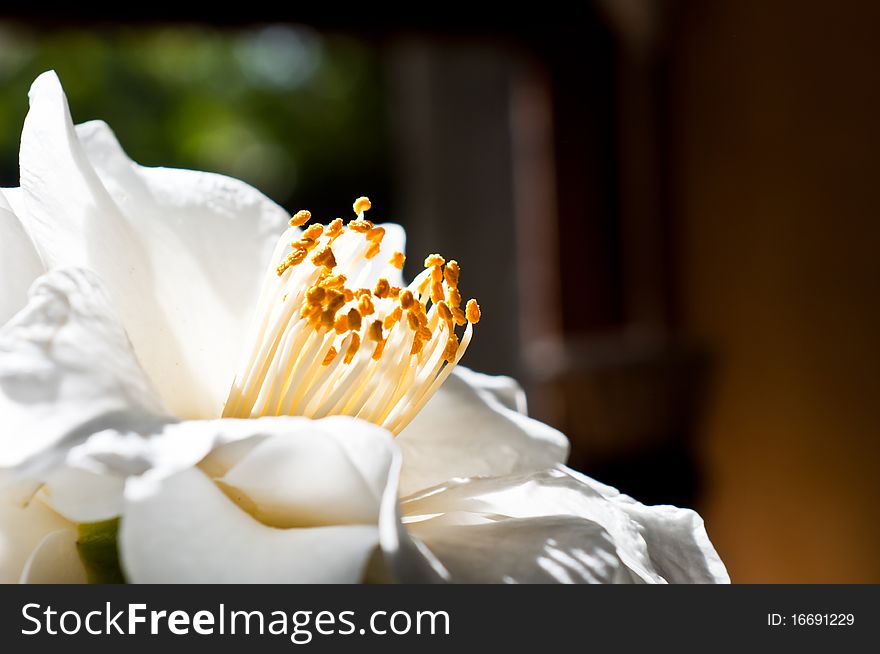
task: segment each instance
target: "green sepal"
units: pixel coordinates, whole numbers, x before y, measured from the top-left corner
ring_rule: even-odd
[[[121,584],[126,582],[120,565],[117,538],[120,521],[119,517],[107,520],[88,523],[79,523],[78,528],[77,550],[86,570],[88,584]]]

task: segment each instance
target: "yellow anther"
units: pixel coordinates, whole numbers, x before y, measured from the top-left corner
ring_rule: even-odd
[[[326,229],[326,235],[331,238],[335,238],[343,232],[344,228],[343,220],[341,218],[337,218],[330,222]]]
[[[370,325],[368,329],[368,339],[378,342],[383,340],[383,326],[382,321],[378,320],[374,320]]]
[[[410,328],[414,331],[418,331],[420,325],[417,314],[414,311],[410,310],[407,313],[407,323]]]
[[[381,241],[385,234],[385,228],[380,226],[376,226],[369,230],[366,234],[367,240],[374,241]]]
[[[361,295],[358,301],[358,308],[361,314],[364,316],[370,315],[374,313],[375,309],[370,295]]]
[[[291,243],[291,247],[295,250],[303,250],[307,252],[312,250],[317,245],[317,241],[315,239],[309,238],[305,236]]]
[[[359,288],[354,292],[355,296],[359,297],[364,295],[368,295],[368,296],[372,294],[371,290],[367,288]]]
[[[298,227],[303,225],[308,222],[311,218],[311,213],[307,210],[300,210],[290,219],[289,224],[292,226]]]
[[[400,307],[396,307],[384,320],[383,325],[386,330],[391,329],[392,326],[401,319],[402,315],[402,310]]]
[[[412,293],[409,289],[405,289],[400,293],[399,300],[400,305],[404,310],[408,310],[412,307],[414,302],[414,298]]]
[[[349,330],[349,326],[348,317],[345,313],[337,318],[334,324],[334,329],[338,334],[342,334]]]
[[[308,254],[308,251],[304,249],[296,249],[288,255],[283,262],[277,266],[276,271],[277,275],[282,275],[287,268],[295,266],[302,262]]]
[[[316,305],[311,305],[305,304],[300,311],[300,316],[303,318],[312,318],[321,314],[322,308],[320,304]]]
[[[350,330],[355,332],[360,330],[362,325],[362,316],[357,308],[351,308],[347,316],[349,329]]]
[[[324,299],[326,292],[324,288],[320,286],[313,286],[307,290],[306,295],[306,299],[308,304],[313,305],[317,305],[321,304]]]
[[[431,254],[425,259],[424,264],[424,268],[429,268],[433,266],[441,266],[445,263],[445,259],[441,255],[437,254]]]
[[[335,320],[335,316],[336,310],[328,308],[322,312],[320,318],[320,325],[328,329],[328,330],[334,328]]]
[[[351,341],[346,351],[344,362],[346,364],[350,363],[353,358],[357,352],[360,346],[360,335],[356,332],[351,333]]]
[[[450,335],[443,353],[443,358],[450,363],[454,361],[459,345],[458,339],[454,333],[450,333]]]
[[[462,299],[459,290],[455,287],[451,287],[448,292],[448,296],[447,300],[450,306],[455,308],[461,306]]]
[[[443,286],[441,282],[434,282],[431,286],[431,298],[432,302],[437,303],[445,300],[445,296]]]
[[[336,275],[328,276],[320,282],[321,286],[328,288],[337,288],[342,287],[347,279],[345,275],[341,274]]]
[[[338,354],[337,350],[332,345],[324,359],[322,363],[323,366],[326,366],[330,364]]]
[[[361,196],[353,203],[353,208],[356,214],[369,210],[371,208],[371,204],[370,200],[366,197]]]
[[[457,261],[451,260],[446,265],[444,269],[444,277],[448,285],[453,288],[457,288],[459,282],[460,272],[460,267]]]
[[[396,299],[398,298],[400,294],[402,289],[400,287],[392,286],[390,289],[389,293],[392,298]]]
[[[385,346],[387,341],[385,340],[380,340],[377,344],[372,355],[372,360],[378,361],[381,357],[384,351]]]
[[[443,273],[442,269],[440,265],[436,265],[431,268],[431,279],[433,284],[442,282],[443,278]]]
[[[459,326],[464,326],[467,322],[465,312],[459,307],[453,307],[451,310],[455,323]]]
[[[353,220],[348,223],[348,228],[355,232],[367,234],[374,227],[373,223],[367,220],[358,220]]]
[[[431,331],[425,326],[420,326],[417,331],[417,336],[422,339],[427,341],[431,339],[432,335]]]
[[[466,309],[466,316],[469,323],[476,324],[480,321],[481,317],[481,311],[479,305],[475,299],[471,299],[467,302]]]
[[[375,257],[380,252],[381,244],[379,241],[372,241],[366,251],[364,255],[365,259],[371,259]]]
[[[417,335],[413,342],[410,353],[412,355],[418,354],[422,351],[424,343]]]
[[[377,282],[373,292],[377,298],[387,298],[390,293],[390,285],[387,279],[381,277]]]
[[[303,233],[302,238],[308,238],[314,240],[319,239],[323,232],[324,227],[320,223],[316,223],[309,226]]]
[[[353,300],[355,296],[354,292],[351,289],[347,288],[343,288],[342,291],[343,291],[346,302],[349,302]]]
[[[441,319],[448,322],[452,320],[453,318],[451,311],[448,306],[444,301],[439,301],[437,304],[438,313]]]
[[[391,265],[400,270],[403,268],[405,260],[405,255],[401,252],[394,252],[391,258],[388,262]]]
[[[316,252],[313,256],[311,260],[316,266],[323,266],[329,269],[334,268],[337,264],[332,250],[329,246],[325,246]]]
[[[345,298],[343,293],[334,289],[329,289],[326,296],[327,304],[327,308],[335,313],[337,311],[345,304]]]
[[[420,325],[424,326],[428,324],[428,319],[425,311],[425,307],[423,304],[419,303],[415,312]]]
[[[297,249],[288,256],[288,259],[291,266],[295,266],[304,261],[308,254],[308,250],[304,249]]]

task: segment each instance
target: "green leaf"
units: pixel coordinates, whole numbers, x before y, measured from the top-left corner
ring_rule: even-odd
[[[86,570],[88,582],[92,584],[119,584],[126,583],[119,561],[117,538],[120,521],[118,517],[109,520],[87,523],[79,523],[78,531],[77,549]]]

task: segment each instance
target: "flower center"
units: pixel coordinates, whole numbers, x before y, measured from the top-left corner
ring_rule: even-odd
[[[459,287],[460,265],[433,253],[425,261],[425,268],[406,289],[392,286],[386,278],[371,279],[386,230],[363,218],[371,203],[364,196],[353,203],[357,217],[345,226],[339,217],[326,225],[312,224],[302,232],[298,229],[312,219],[308,210],[295,214],[272,259],[281,262],[267,273],[250,336],[248,352],[231,389],[223,414],[227,417],[255,418],[262,416],[295,415],[318,418],[330,415],[349,415],[373,422],[396,434],[406,426],[442,384],[466,350],[481,314],[477,301],[470,299],[463,310]],[[402,270],[405,257],[402,252],[394,252],[387,264]],[[460,339],[455,327],[464,327]]]

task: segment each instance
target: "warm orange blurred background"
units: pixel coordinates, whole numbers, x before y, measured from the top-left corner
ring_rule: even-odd
[[[878,163],[880,95],[878,80],[880,5],[869,3],[724,2],[700,4],[682,23],[675,48],[672,102],[676,150],[671,162],[676,177],[671,189],[682,229],[679,235],[683,328],[705,340],[718,355],[717,384],[700,432],[708,486],[703,506],[714,537],[736,580],[746,582],[879,582],[880,576],[877,463],[880,459],[880,351],[875,340],[880,332],[880,209]]]
[[[453,2],[429,18],[396,13],[283,9],[179,18],[165,13],[142,25],[125,15],[56,14],[51,23],[31,9],[7,9],[0,29],[0,184],[16,184],[15,150],[30,80],[44,68],[56,67],[69,93],[75,119],[106,118],[136,160],[224,171],[255,183],[292,211],[305,206],[324,217],[341,212],[361,193],[373,197],[377,220],[394,219],[407,226],[412,263],[436,250],[458,259],[485,316],[465,364],[487,372],[513,374],[528,388],[532,413],[566,431],[573,443],[572,465],[647,502],[692,505],[703,513],[710,533],[735,582],[880,582],[880,479],[880,353],[873,340],[880,332],[880,126],[880,3],[725,0],[584,0],[578,3],[549,3],[502,14]]]

